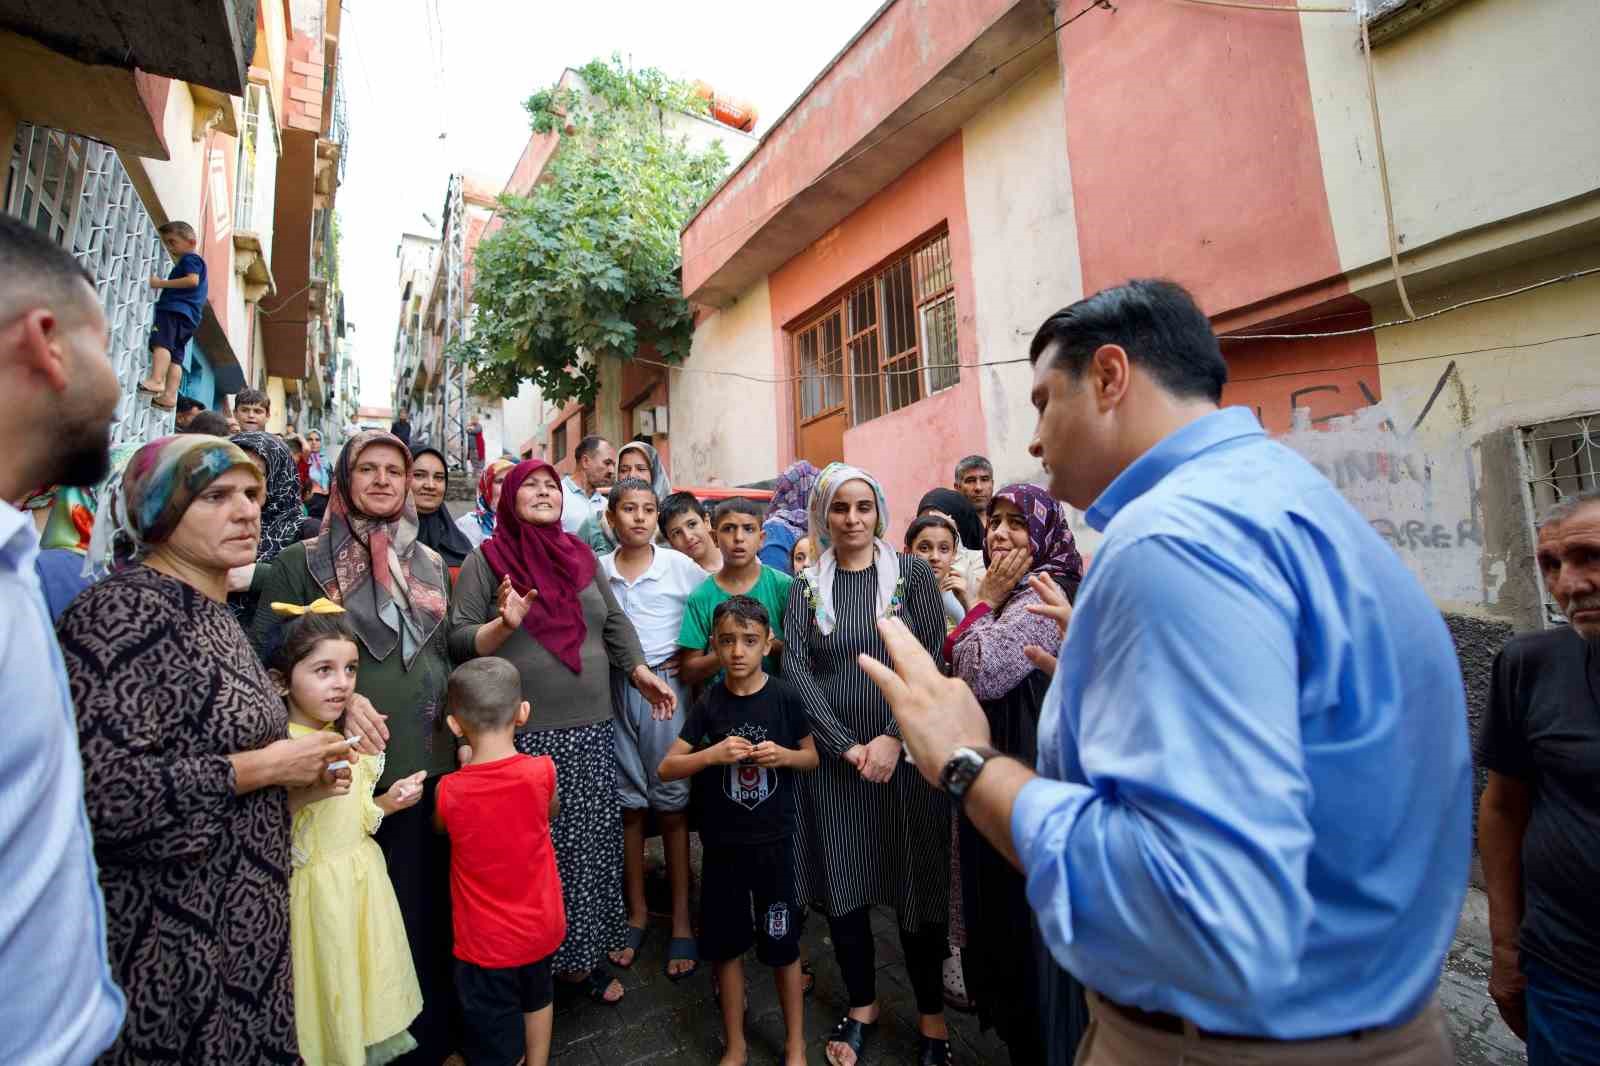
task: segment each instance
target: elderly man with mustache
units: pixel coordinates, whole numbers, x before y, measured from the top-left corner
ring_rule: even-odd
[[[1526,1040],[1529,1065],[1600,1061],[1600,979],[1593,962],[1600,953],[1600,915],[1593,898],[1600,881],[1600,491],[1591,490],[1558,504],[1538,531],[1537,560],[1545,586],[1570,625],[1516,637],[1501,651],[1494,664],[1490,704],[1478,741],[1478,760],[1489,775],[1480,804],[1478,837],[1489,904],[1492,945],[1491,994],[1508,1026]]]

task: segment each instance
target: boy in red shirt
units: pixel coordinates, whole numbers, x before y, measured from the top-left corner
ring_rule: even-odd
[[[530,716],[516,668],[504,659],[485,656],[454,669],[447,687],[448,725],[470,745],[470,762],[439,781],[435,825],[449,834],[456,983],[466,1025],[466,1058],[469,1066],[515,1066],[525,1055],[527,1066],[548,1066],[553,1021],[551,956],[564,939],[566,928],[561,889],[548,823],[560,812],[554,761],[516,753],[513,733]]]

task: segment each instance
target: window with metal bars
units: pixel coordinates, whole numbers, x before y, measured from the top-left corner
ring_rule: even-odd
[[[553,429],[551,435],[551,462],[558,463],[566,458],[568,449],[566,436],[567,425],[564,421]]]
[[[1524,480],[1527,488],[1529,534],[1537,541],[1536,529],[1546,512],[1556,504],[1585,492],[1600,490],[1600,411],[1590,414],[1523,427],[1520,431]],[[1558,625],[1566,621],[1550,596],[1540,574],[1534,577],[1543,599],[1545,625]]]
[[[941,232],[851,285],[800,328],[792,331],[800,421],[806,422],[847,410],[852,426],[903,408],[930,394],[957,384],[960,378],[953,271],[947,233]]]

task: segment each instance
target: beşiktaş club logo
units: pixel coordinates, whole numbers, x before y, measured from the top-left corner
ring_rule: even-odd
[[[725,782],[725,790],[730,800],[752,811],[776,791],[777,783],[776,775],[767,768],[751,763],[739,763],[728,766]],[[763,726],[746,723],[735,727],[730,734],[744,737],[753,745],[767,740],[767,731]]]

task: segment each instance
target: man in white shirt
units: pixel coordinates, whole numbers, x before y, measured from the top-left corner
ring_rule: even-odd
[[[0,215],[0,394],[8,398],[6,418],[0,419],[0,705],[7,717],[7,736],[0,748],[0,983],[0,1061],[10,1066],[85,1065],[111,1044],[122,1024],[126,1004],[108,965],[104,908],[83,799],[83,774],[70,691],[35,569],[39,543],[32,521],[8,503],[41,484],[94,485],[109,471],[109,429],[121,392],[107,356],[107,324],[90,279],[68,253],[17,220]]]
[[[605,509],[608,492],[615,482],[617,461],[615,449],[609,441],[598,435],[589,435],[579,442],[574,454],[577,466],[576,479],[572,475],[562,476],[564,502],[561,522],[563,530],[569,533],[577,533],[587,520],[602,513]]]

